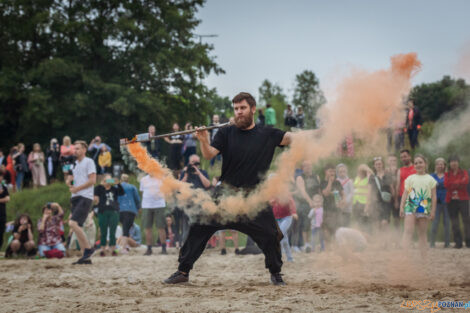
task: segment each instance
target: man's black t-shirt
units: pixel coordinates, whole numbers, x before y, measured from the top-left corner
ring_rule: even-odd
[[[94,190],[94,195],[99,197],[98,209],[98,213],[102,213],[105,211],[110,210],[119,211],[118,196],[124,195],[124,191],[120,183],[112,187],[108,190],[102,185],[96,186]]]
[[[259,183],[263,175],[269,168],[275,149],[281,142],[285,133],[284,131],[274,128],[268,128],[256,126],[249,130],[241,130],[235,126],[230,126],[222,129],[217,132],[211,145],[219,151],[223,158],[222,171],[220,181],[227,183],[235,187],[252,187]]]
[[[0,183],[0,199],[2,199],[10,195],[9,194],[7,187]],[[0,216],[6,216],[6,203],[0,203]]]
[[[330,211],[330,212],[339,210],[338,205],[338,203],[341,199],[341,192],[343,188],[341,184],[338,180],[334,180],[331,187],[331,191],[330,195],[326,196],[323,195],[324,199],[323,207],[324,207],[325,212]],[[320,185],[320,187],[322,191],[327,187],[329,181],[323,180]]]

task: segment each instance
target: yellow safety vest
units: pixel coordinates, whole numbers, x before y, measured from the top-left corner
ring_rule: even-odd
[[[358,177],[356,177],[354,181],[354,187],[353,204],[359,203],[361,204],[365,204],[367,203],[368,185],[368,178],[366,177],[362,179]]]

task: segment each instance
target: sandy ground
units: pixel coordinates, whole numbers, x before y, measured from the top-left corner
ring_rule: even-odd
[[[470,249],[464,248],[460,250],[437,248],[429,251],[429,260],[421,261],[417,250],[412,250],[407,256],[400,250],[383,251],[370,249],[360,255],[362,262],[345,262],[334,252],[294,254],[295,263],[285,263],[283,270],[288,286],[278,287],[270,285],[268,272],[264,268],[264,259],[263,255],[249,256],[236,256],[231,249],[228,255],[222,256],[215,250],[207,250],[197,263],[191,275],[189,284],[176,286],[165,286],[160,282],[174,271],[177,265],[177,253],[174,249],[169,256],[155,255],[148,257],[137,254],[114,257],[93,257],[93,265],[71,266],[73,259],[51,260],[0,260],[0,312],[183,312],[310,312],[317,311],[382,312],[411,311],[400,306],[404,300],[470,300]],[[432,312],[428,309],[420,312]]]

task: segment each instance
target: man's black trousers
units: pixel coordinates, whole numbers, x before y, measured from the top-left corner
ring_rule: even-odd
[[[208,241],[216,231],[226,229],[231,229],[239,231],[248,235],[254,240],[265,255],[265,264],[271,273],[280,273],[282,265],[280,245],[280,241],[283,236],[273,215],[272,209],[268,207],[257,215],[253,220],[245,219],[235,222],[224,224],[220,224],[215,222],[208,224],[203,224],[195,223],[190,226],[188,237],[180,251],[179,260],[179,265],[178,270],[182,272],[189,272],[206,247]]]

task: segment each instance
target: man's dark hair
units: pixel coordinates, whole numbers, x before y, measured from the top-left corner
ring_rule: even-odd
[[[271,107],[271,105],[272,104],[268,103],[266,105],[267,108]]]
[[[324,167],[324,172],[330,169],[336,169],[336,167],[332,164],[331,163],[327,163]]]
[[[241,92],[235,96],[232,100],[232,102],[233,104],[242,102],[244,99],[250,105],[250,109],[251,108],[256,106],[256,101],[253,96],[249,93],[245,92]]]
[[[400,154],[405,153],[405,152],[409,155],[411,155],[411,152],[407,149],[402,149],[401,151],[400,149]]]

